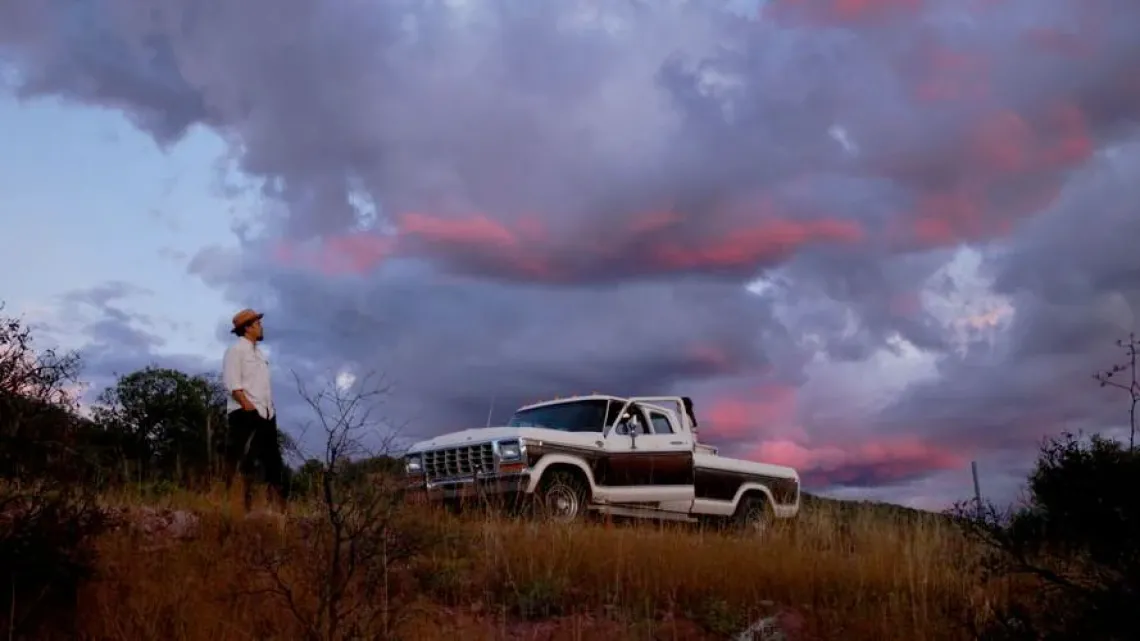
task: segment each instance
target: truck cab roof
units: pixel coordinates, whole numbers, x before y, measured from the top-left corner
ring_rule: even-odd
[[[621,397],[612,395],[600,394],[595,394],[560,397],[534,403],[520,407],[516,411],[520,412],[547,406],[575,402],[593,400],[609,401],[624,404],[630,400],[628,397]]]
[[[583,404],[596,405],[605,403],[605,419],[602,424],[609,426],[616,418],[615,413],[632,402],[643,410],[663,414],[673,427],[670,431],[691,433],[695,436],[697,424],[693,410],[692,400],[688,397],[678,396],[622,396],[594,393],[587,395],[578,395],[541,401],[520,407],[515,412],[516,417],[528,414],[538,413],[565,405]]]

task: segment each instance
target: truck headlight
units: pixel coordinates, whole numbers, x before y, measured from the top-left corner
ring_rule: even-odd
[[[405,466],[406,472],[414,474],[422,472],[422,459],[420,455],[410,455],[405,460]]]
[[[521,447],[519,441],[511,441],[509,442],[504,442],[499,444],[500,460],[517,460],[521,458]]]

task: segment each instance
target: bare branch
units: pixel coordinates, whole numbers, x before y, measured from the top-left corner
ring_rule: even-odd
[[[306,544],[318,558],[311,585],[297,586],[295,578],[285,576],[279,563],[267,558],[260,566],[272,578],[270,591],[278,595],[310,638],[330,640],[345,638],[383,638],[391,635],[391,626],[400,620],[399,610],[408,604],[398,604],[389,590],[389,565],[407,560],[418,548],[397,530],[403,500],[398,485],[383,475],[370,474],[369,462],[387,456],[398,431],[383,415],[383,407],[392,387],[385,377],[369,373],[344,386],[332,378],[317,390],[310,389],[296,372],[292,372],[298,393],[311,412],[311,420],[304,425],[305,434],[315,428],[322,441],[323,454],[318,477],[320,519]],[[316,595],[316,605],[304,605],[296,596],[299,589],[307,589]],[[292,450],[303,460],[311,460],[302,444],[295,443]]]
[[[1125,361],[1114,365],[1110,369],[1096,373],[1093,377],[1099,382],[1101,388],[1110,387],[1123,391],[1129,395],[1129,450],[1133,451],[1135,447],[1135,437],[1138,425],[1138,409],[1140,409],[1140,369],[1140,342],[1134,333],[1130,333],[1127,339],[1120,339],[1116,341],[1117,345],[1124,348]],[[1114,375],[1127,373],[1129,378],[1125,383],[1113,379]]]

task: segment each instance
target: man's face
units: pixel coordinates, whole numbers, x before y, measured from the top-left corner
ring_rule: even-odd
[[[264,334],[262,321],[259,319],[250,324],[247,329],[246,332],[247,337],[256,342],[264,339]]]

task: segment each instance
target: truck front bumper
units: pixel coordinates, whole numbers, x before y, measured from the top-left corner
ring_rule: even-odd
[[[426,503],[442,501],[487,501],[516,497],[524,493],[529,486],[530,478],[529,471],[505,475],[496,475],[457,479],[445,479],[429,482],[423,479],[409,478],[409,484],[406,490],[409,500],[416,503]]]

